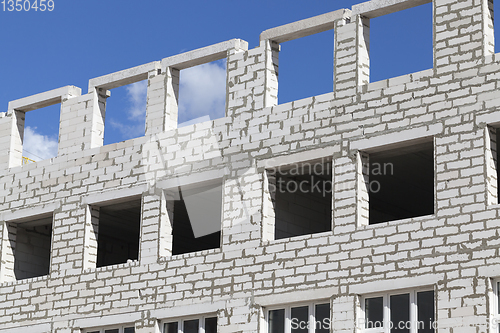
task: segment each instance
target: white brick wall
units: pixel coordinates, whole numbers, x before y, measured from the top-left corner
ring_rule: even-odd
[[[0,208],[2,241],[0,259],[0,330],[7,332],[78,332],[93,325],[118,325],[133,321],[138,332],[157,332],[158,321],[174,316],[217,313],[220,332],[263,332],[263,309],[257,298],[271,299],[264,306],[297,301],[307,296],[331,300],[334,332],[355,332],[360,298],[364,293],[428,286],[435,289],[439,332],[484,332],[491,310],[488,306],[488,279],[500,276],[498,228],[500,224],[492,128],[500,123],[498,89],[500,74],[500,58],[492,55],[492,29],[487,0],[434,0],[435,68],[369,84],[369,20],[358,15],[335,22],[335,91],[277,106],[278,44],[265,39],[254,50],[228,50],[227,118],[176,129],[178,70],[168,67],[166,73],[149,73],[147,136],[102,147],[106,91],[95,92],[63,101],[58,158],[19,167],[20,138],[15,131],[22,115],[19,110],[0,116],[0,165]],[[363,171],[362,151],[430,136],[434,138],[435,178],[435,214],[431,215],[368,226],[368,200]],[[333,224],[331,232],[273,240],[272,212],[263,161],[319,148],[329,148],[322,157],[333,159]],[[171,256],[171,224],[163,183],[182,179],[194,184],[213,171],[223,179],[222,248]],[[142,194],[140,261],[95,269],[97,251],[98,211],[89,209],[92,196],[104,202],[133,194]],[[13,255],[9,243],[9,214],[19,214],[55,203],[49,276],[16,281],[12,273]]]

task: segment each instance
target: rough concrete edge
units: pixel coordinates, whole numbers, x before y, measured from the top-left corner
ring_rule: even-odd
[[[432,0],[372,0],[366,2],[355,5],[352,6],[352,16],[359,15],[369,18],[374,18],[385,15],[400,11],[422,5],[428,3],[432,2]]]
[[[232,49],[248,51],[248,42],[240,39],[233,39],[208,46],[183,53],[162,59],[161,62],[162,73],[167,67],[172,67],[180,70],[224,58],[227,56],[227,51]]]
[[[112,73],[95,78],[89,80],[89,85],[88,90],[89,94],[93,89],[97,88],[110,89],[137,82],[148,78],[148,73],[155,70],[160,69],[160,61],[154,61],[149,63],[137,66],[120,71]]]
[[[25,208],[24,207],[10,211],[5,211],[0,214],[0,221],[17,222],[22,222],[28,219],[35,219],[43,215],[51,213],[60,208],[61,202],[58,201],[54,202],[48,203],[33,205],[35,206]]]
[[[263,31],[260,35],[260,41],[271,40],[280,43],[307,36],[329,30],[334,29],[334,22],[351,16],[351,11],[348,9],[340,9],[335,11],[316,16],[284,25],[273,28]]]
[[[14,110],[21,111],[30,111],[48,106],[59,103],[65,98],[80,96],[81,94],[81,88],[71,85],[70,85],[36,94],[19,99],[8,102],[8,110],[10,111]]]

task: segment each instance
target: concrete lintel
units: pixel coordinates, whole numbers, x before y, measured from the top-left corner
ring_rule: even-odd
[[[325,300],[326,303],[333,296],[339,294],[339,287],[330,287],[314,290],[303,290],[287,292],[279,294],[274,294],[254,297],[254,303],[260,306],[266,307],[284,304],[294,303],[296,302],[315,301]]]
[[[109,190],[96,193],[88,194],[82,198],[82,203],[85,204],[105,205],[118,203],[125,202],[135,197],[141,196],[144,192],[148,190],[148,184],[142,184],[128,188],[122,188]]]
[[[220,183],[225,175],[229,174],[229,171],[223,168],[213,170],[195,173],[189,175],[177,177],[160,181],[156,185],[157,187],[166,190],[173,189],[177,189],[180,185],[185,189],[196,188],[202,186],[215,184]]]
[[[11,211],[6,211],[0,214],[0,221],[12,222],[16,223],[20,223],[28,221],[35,219],[39,219],[44,218],[52,214],[56,210],[60,208],[61,204],[60,202],[51,203],[33,206],[34,207],[22,208]]]
[[[443,279],[444,279],[444,274],[440,273],[438,274],[432,274],[424,276],[397,278],[387,280],[371,281],[360,284],[354,284],[349,287],[349,293],[352,294],[364,295],[383,292],[398,290],[422,288],[433,286]]]
[[[160,69],[160,61],[154,61],[149,63],[109,74],[95,78],[89,80],[89,94],[94,88],[111,89],[116,88],[144,80],[148,78],[148,73],[156,70]]]
[[[346,18],[350,18],[352,12],[348,9],[341,9],[336,11],[335,11],[309,18],[263,31],[260,36],[260,41],[271,40],[280,43],[296,39],[314,34],[333,29],[334,27],[334,22]]]
[[[162,72],[168,67],[176,68],[180,70],[199,65],[213,61],[222,59],[227,57],[227,51],[232,49],[248,51],[248,42],[240,39],[233,39],[227,41],[201,48],[162,59],[161,64]]]
[[[228,305],[225,301],[219,301],[211,303],[192,304],[184,306],[178,306],[171,308],[165,308],[155,309],[150,311],[152,318],[162,319],[166,318],[171,319],[178,317],[194,316],[192,315],[200,316],[204,315],[215,314],[221,309],[226,309]]]
[[[425,126],[377,136],[363,139],[352,142],[350,146],[351,150],[361,150],[369,153],[373,153],[390,149],[394,149],[412,144],[417,144],[423,142],[430,141],[433,136],[441,134],[443,130],[442,124],[434,124],[429,126]]]
[[[361,15],[368,18],[374,18],[385,15],[400,11],[411,8],[428,3],[432,2],[432,0],[372,0],[366,2],[355,5],[352,8],[352,15]]]
[[[134,322],[141,319],[141,314],[138,312],[131,312],[127,313],[114,314],[103,316],[92,316],[86,317],[79,319],[74,319],[74,326],[81,328],[90,328],[106,326],[113,325],[117,325],[130,324],[133,326]]]
[[[71,86],[66,86],[26,97],[9,102],[8,106],[8,110],[11,111],[13,110],[26,112],[38,109],[59,103],[61,103],[63,99],[71,97],[81,96],[81,89],[75,86],[69,85]]]
[[[278,168],[284,166],[289,166],[306,162],[314,162],[323,159],[331,161],[333,154],[339,150],[332,146],[333,147],[320,148],[281,156],[277,156],[270,158],[257,161],[257,167],[260,169],[264,168],[269,169]]]

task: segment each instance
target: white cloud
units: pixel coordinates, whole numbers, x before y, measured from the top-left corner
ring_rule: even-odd
[[[31,127],[27,126],[24,131],[23,150],[23,156],[27,157],[34,160],[38,161],[54,157],[57,155],[58,145],[58,140],[38,133],[36,131],[37,127]]]
[[[137,123],[135,124],[125,124],[111,119],[109,123],[112,127],[118,130],[121,134],[123,138],[135,138],[144,135],[145,127],[144,119],[141,120],[143,121],[137,121]]]
[[[144,135],[145,125],[146,106],[147,94],[147,80],[142,81],[131,84],[125,87],[127,92],[127,97],[129,104],[126,115],[126,119],[122,120],[112,119],[109,120],[109,125],[118,130],[124,139],[138,137]]]
[[[181,71],[179,98],[179,108],[178,123],[182,126],[188,124],[219,118],[225,116],[226,78],[226,66],[225,61],[218,61],[186,69]],[[121,133],[122,138],[128,138],[137,137],[144,135],[147,93],[147,80],[126,86],[127,98],[129,104],[126,113],[126,119],[109,119],[109,124]]]
[[[127,89],[128,97],[131,104],[130,108],[128,111],[128,118],[132,120],[144,120],[146,112],[146,108],[147,90],[148,83],[146,79],[145,81],[139,81],[141,82],[134,83],[126,87]]]
[[[225,116],[226,76],[226,67],[225,62],[218,61],[189,68],[181,71],[179,98],[179,118],[178,122],[181,123],[196,118],[207,115],[212,119],[216,119]]]

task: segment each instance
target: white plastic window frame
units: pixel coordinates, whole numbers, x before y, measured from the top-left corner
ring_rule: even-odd
[[[330,330],[332,325],[333,321],[331,317],[331,309],[332,305],[328,299],[324,300],[310,302],[296,303],[266,307],[265,306],[264,311],[265,333],[269,332],[269,311],[284,309],[285,311],[285,333],[291,333],[292,326],[291,309],[295,308],[308,306],[309,320],[308,318],[309,322],[315,322],[316,313],[315,315],[316,305],[330,304],[330,316],[329,320]],[[309,325],[308,333],[315,333],[315,325]]]
[[[436,296],[434,288],[426,288],[408,289],[377,293],[364,295],[360,297],[361,313],[360,315],[359,328],[363,333],[391,333],[391,331],[389,323],[391,319],[390,316],[390,296],[406,294],[409,294],[410,298],[410,323],[411,321],[410,333],[418,333],[417,326],[418,315],[417,308],[417,293],[432,291],[434,292],[434,300]],[[366,328],[365,300],[369,298],[383,297],[383,327]]]
[[[499,307],[500,299],[500,278],[490,280],[492,281],[492,286],[493,294],[491,298],[491,308],[489,328],[490,328],[489,332],[496,333],[500,332],[500,305]]]
[[[184,331],[184,322],[186,321],[195,320],[199,320],[199,322],[198,333],[205,333],[205,319],[210,318],[217,318],[217,322],[218,322],[218,318],[217,314],[213,313],[215,314],[211,314],[200,316],[189,316],[170,319],[165,319],[160,322],[160,331],[161,333],[165,333],[165,324],[177,322],[178,326],[178,333],[183,333]]]
[[[119,331],[117,332],[122,333],[124,333],[124,330],[127,328],[134,328],[134,332],[135,330],[135,326],[132,322],[132,324],[118,325],[108,326],[100,328],[95,328],[83,330],[84,333],[104,333],[108,330],[114,330],[118,329]]]

